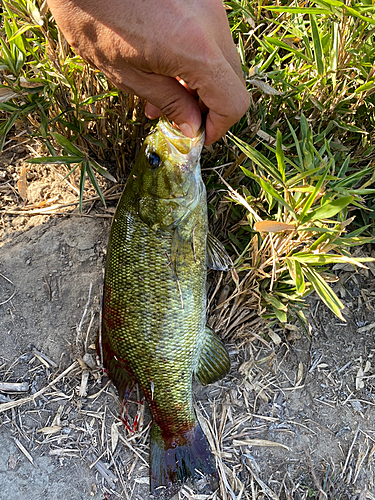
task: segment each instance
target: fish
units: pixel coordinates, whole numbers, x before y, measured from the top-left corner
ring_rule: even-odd
[[[192,139],[185,137],[173,123],[163,118],[145,139],[130,174],[113,218],[106,257],[101,326],[97,348],[104,367],[116,386],[123,404],[127,402],[134,386],[138,383],[148,404],[152,417],[150,436],[150,493],[161,498],[170,498],[190,476],[193,480],[199,472],[209,478],[217,477],[215,461],[206,438],[197,420],[193,405],[192,383],[194,378],[204,385],[219,380],[227,374],[230,368],[230,358],[224,345],[216,334],[206,323],[206,289],[207,267],[218,270],[230,270],[232,262],[223,245],[208,230],[206,191],[200,168],[200,156],[204,141],[204,128]]]

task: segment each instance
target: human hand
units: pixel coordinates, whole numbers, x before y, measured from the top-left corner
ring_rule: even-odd
[[[211,144],[222,136],[248,109],[249,97],[244,83],[238,55],[232,39],[224,7],[221,0],[106,0],[47,0],[57,23],[71,45],[81,56],[95,65],[120,89],[148,100],[145,111],[148,118],[157,118],[163,114],[176,123],[184,134],[189,137],[195,136],[201,124],[201,112],[206,113],[206,145]]]

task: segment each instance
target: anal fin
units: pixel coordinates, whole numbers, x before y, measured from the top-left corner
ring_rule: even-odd
[[[230,360],[229,355],[223,343],[212,329],[206,326],[206,337],[204,346],[199,361],[198,367],[195,373],[196,378],[203,386],[217,381],[224,377],[228,372],[230,368]]]
[[[214,270],[224,271],[228,271],[233,267],[233,263],[230,257],[222,244],[212,233],[207,233],[207,267]]]

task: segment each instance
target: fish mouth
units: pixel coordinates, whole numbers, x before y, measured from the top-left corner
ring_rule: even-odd
[[[205,132],[204,125],[201,126],[196,137],[192,138],[187,138],[175,124],[163,116],[159,121],[157,127],[163,136],[169,149],[169,154],[175,159],[179,161],[184,160],[184,163],[192,161],[194,167],[198,162],[203,146],[205,137]]]

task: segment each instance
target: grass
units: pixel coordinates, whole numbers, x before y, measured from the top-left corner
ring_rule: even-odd
[[[239,51],[251,98],[249,113],[232,130],[222,144],[215,145],[205,163],[221,170],[221,179],[213,172],[209,177],[210,209],[215,213],[222,196],[223,184],[228,187],[227,206],[230,211],[223,224],[217,226],[228,238],[228,247],[236,257],[237,282],[235,294],[255,295],[260,313],[266,318],[285,323],[292,314],[305,323],[306,296],[314,289],[328,307],[342,320],[343,305],[329,284],[336,279],[330,272],[330,264],[341,262],[362,266],[365,258],[352,258],[350,248],[373,241],[375,212],[374,169],[375,150],[374,133],[375,75],[373,68],[375,49],[375,8],[367,1],[347,5],[336,0],[317,1],[302,5],[291,1],[286,7],[245,0],[225,2],[232,32]],[[11,0],[4,3],[4,12],[0,32],[0,152],[14,126],[23,121],[32,135],[42,142],[45,155],[29,160],[34,163],[63,163],[69,166],[69,172],[80,171],[80,210],[84,197],[85,178],[89,179],[105,204],[97,178],[101,175],[113,181],[113,175],[123,176],[133,160],[145,122],[140,101],[122,93],[111,85],[100,72],[90,67],[67,46],[44,4],[37,0]],[[104,167],[113,163],[118,167],[110,172]]]

